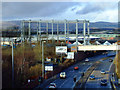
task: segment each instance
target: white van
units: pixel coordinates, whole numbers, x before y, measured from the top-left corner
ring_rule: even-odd
[[[66,78],[66,73],[65,72],[61,72],[60,74],[60,78]]]

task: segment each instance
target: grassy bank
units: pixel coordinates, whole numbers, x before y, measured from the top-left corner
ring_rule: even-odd
[[[34,43],[35,47],[33,47],[28,43],[27,42],[23,45],[19,45],[15,47],[17,48],[14,48],[14,73],[15,85],[16,87],[20,87],[24,85],[24,84],[28,82],[26,81],[30,78],[35,78],[39,76],[41,76],[42,67],[41,62],[42,64],[42,59],[41,54],[42,56],[42,51],[41,47],[42,48],[39,43]],[[2,67],[2,73],[3,75],[2,74],[3,81],[2,79],[3,84],[3,88],[10,88],[12,83],[12,48],[10,47],[6,47],[8,48],[2,48],[2,58],[3,62]],[[49,57],[58,58],[58,57],[55,52],[55,47],[53,46],[50,47],[45,45],[44,48],[44,60],[45,58],[45,57]]]

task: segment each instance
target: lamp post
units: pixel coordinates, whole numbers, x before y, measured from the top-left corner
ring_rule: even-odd
[[[42,76],[44,79],[44,43],[47,41],[42,41]]]
[[[12,41],[12,88],[14,88],[14,56],[13,43],[13,39]]]

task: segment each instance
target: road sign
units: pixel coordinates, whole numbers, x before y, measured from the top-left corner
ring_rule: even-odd
[[[74,59],[74,52],[68,52],[67,55],[67,59]]]
[[[53,66],[45,66],[45,71],[53,71]]]

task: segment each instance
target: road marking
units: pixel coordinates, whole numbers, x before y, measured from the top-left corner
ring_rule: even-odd
[[[109,72],[113,64],[113,62],[112,62],[109,68]]]

